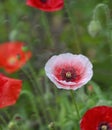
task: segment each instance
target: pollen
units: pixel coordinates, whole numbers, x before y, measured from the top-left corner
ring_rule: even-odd
[[[106,125],[102,125],[100,129],[101,130],[108,130],[108,126]]]
[[[12,65],[18,61],[19,59],[20,61],[20,55],[15,55],[17,56],[12,56],[8,59],[8,63],[10,63]]]
[[[77,79],[77,75],[74,69],[75,68],[69,67],[65,68],[64,67],[61,71],[60,77],[61,75],[62,80],[65,80],[67,82],[71,82],[77,80],[76,77]]]
[[[104,126],[101,126],[101,130],[107,130],[107,126],[106,125],[102,125]]]
[[[17,60],[17,58],[15,57],[10,57],[8,60],[8,61],[10,64],[14,64]]]
[[[71,72],[66,72],[66,78],[71,78],[72,76]]]

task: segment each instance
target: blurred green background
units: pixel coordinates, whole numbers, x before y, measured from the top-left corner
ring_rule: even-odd
[[[20,70],[16,73],[10,75],[10,77],[16,77],[23,80],[23,88],[19,99],[15,105],[0,110],[0,124],[1,130],[67,130],[79,130],[79,122],[69,91],[63,90],[58,90],[53,83],[51,83],[45,75],[44,68],[45,64],[49,58],[53,55],[62,53],[69,52],[76,54],[80,53],[85,55],[92,61],[94,74],[92,80],[86,85],[82,88],[75,91],[75,96],[79,109],[81,116],[87,109],[92,107],[96,105],[112,105],[112,98],[111,94],[112,88],[112,1],[110,0],[65,0],[65,4],[63,9],[59,11],[50,13],[41,11],[37,9],[30,7],[26,6],[25,0],[0,0],[0,43],[8,41],[22,41],[26,43],[32,51],[33,55],[32,59]],[[93,20],[94,14],[99,22],[101,23],[97,25],[98,26],[90,24]],[[95,15],[95,10],[98,5],[104,5],[97,9]],[[93,87],[92,91],[88,90],[89,86]],[[88,28],[90,29],[88,32]]]

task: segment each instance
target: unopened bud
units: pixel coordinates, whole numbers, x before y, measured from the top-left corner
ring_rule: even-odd
[[[55,126],[54,122],[51,122],[48,126],[49,130],[54,130],[55,128]]]
[[[17,125],[14,121],[10,121],[12,122],[9,122],[8,127],[9,130],[16,130],[17,127],[15,126]]]
[[[101,24],[99,20],[92,20],[88,26],[88,31],[91,36],[94,37],[100,33],[102,29],[102,28]]]
[[[92,85],[90,85],[87,87],[88,93],[93,93],[94,90]]]

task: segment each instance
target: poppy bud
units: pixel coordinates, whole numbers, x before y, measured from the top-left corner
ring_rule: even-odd
[[[48,126],[49,130],[53,130],[55,127],[55,126],[54,122],[51,122]]]
[[[16,130],[17,129],[17,125],[16,122],[12,121],[8,124],[8,129],[11,130]]]
[[[89,85],[87,88],[89,94],[92,94],[94,90],[92,85]]]
[[[99,20],[92,20],[88,26],[88,31],[90,35],[90,36],[94,37],[101,32],[102,28],[101,23],[100,24]]]

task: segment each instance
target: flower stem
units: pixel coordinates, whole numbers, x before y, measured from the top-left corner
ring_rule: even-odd
[[[65,8],[68,15],[69,20],[71,23],[72,29],[73,27],[74,38],[75,42],[74,42],[76,50],[77,53],[81,53],[81,49],[78,37],[76,26],[76,24],[74,20],[70,10],[68,6],[67,1],[65,1]]]
[[[112,53],[112,43],[111,45],[112,37],[112,27],[111,20],[112,22],[111,17],[110,11],[108,5],[104,3],[99,3],[101,4],[98,4],[95,8],[93,12],[93,19],[96,20],[98,19],[100,9],[102,8],[105,14],[106,18],[107,34],[108,44],[109,44],[110,50],[110,56]],[[112,63],[112,60],[111,61]]]
[[[44,95],[44,93],[41,86],[40,82],[38,82],[37,78],[37,74],[34,68],[33,68],[31,63],[29,62],[27,63],[29,72],[28,71],[24,69],[23,71],[26,75],[26,77],[27,75],[32,84],[35,96],[38,94],[38,96],[42,97],[41,98],[41,102],[43,102],[39,104],[39,106],[41,110],[41,111],[43,114],[43,116],[47,125],[49,122],[47,118],[48,118],[48,113],[49,114],[49,118],[50,116],[51,120],[54,120],[54,117],[52,116],[52,112],[47,110],[45,112],[44,108],[48,106],[46,106],[46,101]],[[29,92],[26,92],[24,93],[30,96],[31,95],[27,93]]]
[[[75,107],[78,118],[79,119],[80,119],[80,115],[78,107],[76,101],[74,97],[74,91],[72,90],[70,90],[72,99]]]
[[[51,47],[55,46],[54,45],[54,42],[53,37],[50,31],[50,28],[48,20],[45,12],[41,12],[41,21],[45,29],[47,37],[48,37]]]

